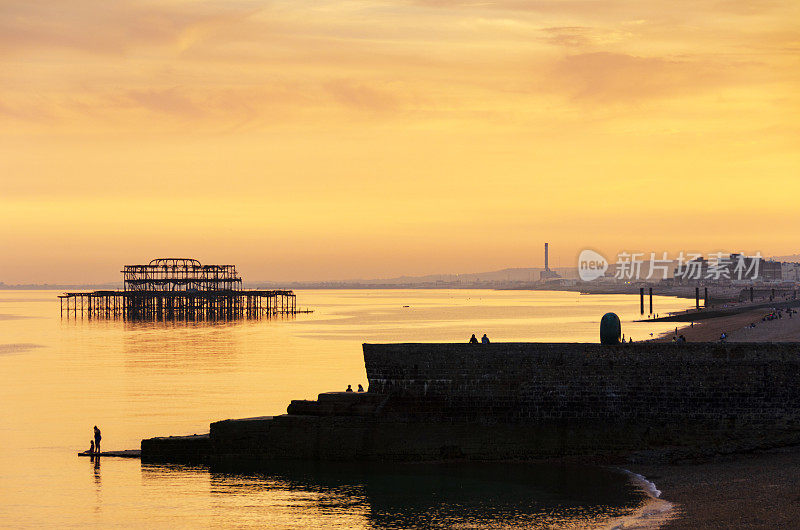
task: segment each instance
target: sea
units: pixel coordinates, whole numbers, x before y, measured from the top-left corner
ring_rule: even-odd
[[[289,317],[221,322],[196,321],[142,322],[61,314],[56,290],[0,290],[0,527],[94,527],[377,528],[619,528],[653,499],[647,487],[618,470],[587,466],[512,463],[360,464],[293,463],[254,470],[220,470],[188,466],[143,464],[137,459],[77,457],[78,452],[88,449],[94,424],[102,430],[102,450],[138,449],[142,437],[206,433],[210,422],[224,419],[283,414],[291,399],[314,399],[319,393],[367,384],[361,345],[366,342],[466,342],[473,333],[480,338],[485,332],[493,342],[546,341],[599,342],[599,320],[609,310],[619,314],[625,335],[641,341],[673,329],[669,324],[632,321],[640,317],[637,295],[588,295],[558,291],[432,290],[297,290],[298,305],[314,312]],[[661,314],[688,308],[692,300],[655,296],[654,309]]]

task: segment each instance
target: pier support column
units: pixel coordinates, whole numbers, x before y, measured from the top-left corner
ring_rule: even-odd
[[[699,310],[700,308],[700,302],[699,287],[696,287],[695,291],[696,299],[696,309]]]
[[[650,314],[654,314],[653,307],[653,290],[651,286],[649,289],[649,308]]]

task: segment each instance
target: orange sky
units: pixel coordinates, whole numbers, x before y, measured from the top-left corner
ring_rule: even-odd
[[[209,263],[236,263],[246,279],[296,280],[376,277],[542,265],[541,242],[551,241],[554,263],[572,267],[580,250],[589,247],[613,256],[621,250],[690,251],[744,250],[768,255],[797,253],[800,207],[800,2],[793,0],[737,1],[610,1],[564,0],[253,1],[5,0],[0,8],[0,271],[4,283],[118,281],[120,266],[166,255],[191,256]]]

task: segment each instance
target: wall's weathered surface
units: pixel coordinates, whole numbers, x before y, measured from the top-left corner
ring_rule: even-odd
[[[646,426],[694,424],[699,428],[800,428],[800,344],[637,343],[614,346],[574,343],[505,343],[485,345],[453,344],[413,344],[363,345],[370,392],[391,395],[385,414],[417,421],[462,421],[526,423],[561,422],[580,424],[622,422]]]

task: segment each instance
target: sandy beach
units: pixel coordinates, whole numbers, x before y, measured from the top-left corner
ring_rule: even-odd
[[[780,319],[762,322],[764,316],[771,313],[770,309],[761,308],[722,317],[709,319],[689,325],[678,326],[678,335],[684,335],[688,342],[709,342],[718,341],[722,333],[726,333],[728,342],[791,342],[800,341],[800,315],[794,314],[790,318],[785,310]],[[656,339],[661,342],[673,340],[674,331]],[[751,323],[757,324],[754,328],[749,327]]]
[[[668,521],[662,526],[658,520],[653,520],[660,528],[800,528],[800,448],[794,447],[781,452],[735,455],[706,463],[694,464],[633,466],[628,469],[653,482],[662,493],[660,498],[675,505],[668,515]],[[772,312],[769,308],[759,308],[732,315],[697,322],[692,325],[678,327],[678,335],[684,335],[688,342],[711,342],[719,340],[721,333],[726,333],[728,342],[800,342],[800,315],[783,312],[781,318],[762,322],[763,317]],[[655,341],[671,341],[675,333],[671,332]]]
[[[654,483],[661,492],[660,498],[674,504],[664,528],[684,529],[715,528],[800,528],[800,447],[783,452],[743,455],[707,463],[695,464],[630,466],[629,470],[642,475]]]

